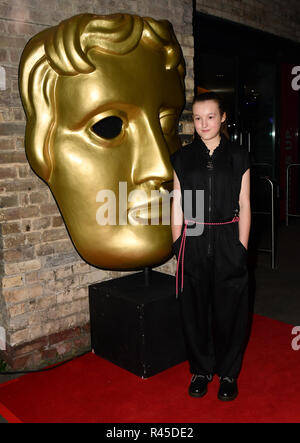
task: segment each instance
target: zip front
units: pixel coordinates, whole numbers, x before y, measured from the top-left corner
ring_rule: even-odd
[[[208,185],[209,183],[208,190],[209,195],[208,197],[209,199],[208,204],[209,202],[208,209],[208,223],[211,223],[212,221],[211,215],[212,211],[212,182],[213,166],[212,155],[208,160],[207,166],[208,172]],[[212,234],[211,225],[208,225],[208,246],[207,255],[211,255],[213,250],[212,245]]]

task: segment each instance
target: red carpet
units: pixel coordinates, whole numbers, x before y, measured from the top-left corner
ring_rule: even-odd
[[[187,393],[190,377],[186,362],[145,380],[138,377],[91,353],[50,371],[26,375],[10,382],[0,385],[0,414],[10,422],[43,423],[53,422],[144,423],[258,422],[300,422],[300,351],[293,351],[291,346],[292,336],[292,326],[278,321],[255,315],[250,339],[245,355],[243,369],[239,378],[239,396],[235,401],[226,403],[217,400],[218,382],[217,376],[209,386],[208,394],[203,399],[191,398]]]

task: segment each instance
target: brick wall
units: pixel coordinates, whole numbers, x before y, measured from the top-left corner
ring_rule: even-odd
[[[197,11],[205,13],[232,21],[268,32],[278,36],[290,39],[294,41],[300,41],[300,4],[299,0],[230,0],[226,1],[222,0],[196,0],[196,7]]]
[[[99,0],[0,0],[0,66],[4,68],[6,75],[6,88],[0,92],[0,268],[1,276],[0,299],[0,326],[5,327],[7,338],[6,352],[0,354],[12,368],[35,368],[81,352],[90,346],[89,328],[88,285],[125,274],[118,272],[100,270],[90,266],[81,259],[72,245],[55,202],[49,189],[32,171],[25,156],[24,145],[25,120],[18,90],[18,66],[21,53],[27,41],[40,31],[78,13],[86,12],[104,14],[127,12],[171,21],[184,53],[187,71],[186,84],[187,108],[180,124],[183,142],[189,141],[191,132],[188,119],[193,90],[192,0],[129,0],[125,1]],[[158,269],[174,274],[175,263],[173,259]]]

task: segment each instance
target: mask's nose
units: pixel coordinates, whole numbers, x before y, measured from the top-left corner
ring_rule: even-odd
[[[146,118],[144,116],[142,124],[136,125],[134,130],[136,134],[135,140],[137,144],[136,149],[133,150],[132,182],[138,185],[150,181],[154,181],[158,187],[164,182],[172,181],[173,177],[173,172],[171,163],[169,157],[169,150],[158,119],[151,122]]]

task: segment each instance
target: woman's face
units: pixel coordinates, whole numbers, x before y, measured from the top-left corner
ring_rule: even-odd
[[[219,135],[221,127],[222,122],[224,122],[226,118],[226,112],[221,115],[218,103],[213,100],[206,100],[206,101],[194,103],[193,108],[193,118],[195,129],[198,134],[204,141],[208,141],[213,139]]]

